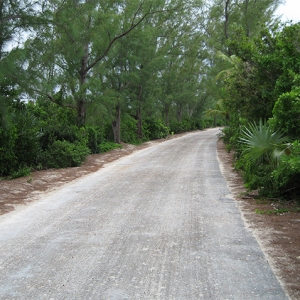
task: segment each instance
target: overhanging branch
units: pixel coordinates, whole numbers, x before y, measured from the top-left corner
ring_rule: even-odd
[[[101,56],[98,57],[94,62],[87,66],[87,67],[84,72],[88,72],[90,70],[106,56],[111,48],[115,42],[128,34],[138,26],[142,23],[147,16],[152,15],[158,13],[162,13],[169,12],[174,10],[176,9],[170,9],[168,10],[158,10],[146,13],[144,16],[142,16],[140,20],[135,23],[132,23],[129,29],[118,35],[113,38],[109,43],[107,47]],[[140,9],[140,6],[135,13],[133,20],[135,19],[137,14]]]

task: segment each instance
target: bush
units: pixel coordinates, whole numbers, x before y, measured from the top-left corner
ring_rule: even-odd
[[[39,133],[37,123],[38,125],[38,120],[31,113],[31,112],[26,109],[22,111],[16,112],[12,120],[16,124],[17,134],[17,138],[15,142],[15,148],[14,150],[18,160],[18,167],[25,166],[29,167],[34,166],[37,162],[37,157],[40,151],[41,151],[39,141],[40,134]]]
[[[290,155],[282,156],[280,163],[277,169],[273,171],[272,176],[273,181],[276,188],[276,192],[281,195],[291,198],[300,196],[300,142],[295,140],[292,144],[291,151]]]
[[[145,134],[145,139],[150,140],[158,139],[162,138],[166,138],[169,134],[170,132],[170,128],[165,125],[164,124],[161,120],[149,118],[150,119],[146,119],[143,126],[144,136]]]
[[[90,154],[90,150],[86,146],[79,143],[80,142],[71,143],[67,141],[60,141],[58,140],[53,142],[53,143],[43,154],[42,158],[42,162],[45,167],[52,168],[60,168],[73,167],[80,166],[83,161],[84,161],[86,156]]]
[[[58,140],[61,141],[68,141],[69,143],[73,143],[77,141],[80,141],[80,137],[78,135],[79,130],[78,127],[74,126],[62,125],[59,124],[54,126],[53,125],[47,126],[41,131],[40,143],[43,150],[45,150],[51,146],[54,142]]]
[[[13,125],[11,128],[8,128],[0,127],[0,167],[1,165],[0,172],[0,176],[6,176],[10,174],[12,173],[10,172],[16,171],[16,170],[18,163],[17,157],[15,151],[15,145],[17,137],[17,133],[16,129]]]
[[[112,142],[104,142],[100,144],[99,149],[100,147],[100,152],[107,152],[114,149],[118,148],[122,148],[123,147],[119,144]]]
[[[14,179],[30,175],[31,170],[29,169],[31,168],[25,167],[24,168],[20,168],[19,170],[12,173],[10,177],[10,179]]]
[[[292,91],[288,93],[283,94],[279,97],[274,106],[273,112],[274,116],[271,120],[271,124],[276,128],[280,127],[284,131],[291,137],[300,138],[300,117],[299,119],[300,113],[300,87],[294,87]]]
[[[179,133],[186,132],[198,129],[196,122],[190,119],[186,119],[181,122],[175,121],[174,121],[170,123],[170,131],[175,133]]]
[[[237,166],[243,170],[243,175],[246,187],[251,190],[255,189],[259,189],[259,193],[265,196],[276,196],[277,194],[276,185],[271,175],[276,169],[280,158],[283,154],[287,152],[287,145],[288,137],[284,135],[284,133],[280,131],[273,131],[267,123],[261,120],[258,124],[254,123],[250,123],[242,129],[238,140],[241,145],[240,157]]]
[[[19,105],[20,107],[18,111],[16,107],[15,110],[12,109],[10,114],[6,115],[8,121],[7,124],[0,125],[0,176],[7,176],[16,172],[18,173],[20,169],[34,166],[36,164],[38,155],[40,151],[38,131],[36,127],[37,120],[24,106],[24,104],[16,102],[15,106]]]
[[[241,171],[241,174],[245,183],[245,187],[249,190],[259,190],[259,194],[265,196],[275,196],[274,189],[274,183],[270,175],[275,168],[271,165],[256,161],[255,162],[248,159],[248,158],[243,157],[238,160],[236,164],[236,168]]]
[[[121,140],[125,143],[138,144],[139,142],[137,138],[137,120],[129,115],[128,114],[124,114],[122,117],[121,126]]]
[[[92,154],[95,154],[100,152],[100,148],[99,145],[104,139],[104,134],[105,133],[101,132],[99,128],[94,126],[88,126],[87,128],[86,126],[87,137],[88,135],[88,140],[87,145],[89,149],[90,149]]]

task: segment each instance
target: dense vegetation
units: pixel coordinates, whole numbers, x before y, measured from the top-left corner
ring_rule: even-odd
[[[242,170],[248,188],[259,188],[268,195],[295,195],[299,190],[299,144],[300,124],[299,25],[292,24],[280,25],[273,15],[280,0],[210,0],[182,1],[147,0],[117,1],[82,0],[69,1],[45,0],[37,2],[30,0],[0,0],[0,177],[8,176],[15,177],[26,175],[33,169],[79,166],[88,154],[106,151],[119,146],[120,142],[135,143],[165,137],[170,134],[204,128],[208,126],[225,126],[223,138],[229,148],[235,148],[237,155],[237,167]],[[261,151],[257,151],[262,141],[256,132],[263,132],[277,138],[276,142],[270,138]]]
[[[225,96],[224,107],[229,116],[228,125],[224,131],[224,139],[229,150],[232,146],[236,150],[237,160],[236,167],[242,171],[247,188],[252,189],[258,189],[262,195],[295,199],[299,199],[300,193],[300,149],[299,145],[300,135],[300,30],[300,23],[281,26],[274,26],[262,29],[257,37],[250,39],[238,29],[235,38],[231,38],[228,44],[233,54],[229,57],[219,54],[220,58],[228,62],[228,68],[218,75],[222,80],[225,88],[224,92]]]

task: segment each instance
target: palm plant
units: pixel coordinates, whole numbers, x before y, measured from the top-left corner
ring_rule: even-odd
[[[244,146],[243,154],[249,161],[254,162],[258,162],[270,164],[278,162],[279,159],[282,154],[289,154],[289,150],[290,144],[288,144],[289,139],[281,130],[273,131],[265,121],[260,120],[258,124],[252,122],[247,126],[242,129],[241,134],[239,140]]]
[[[211,108],[205,111],[205,116],[209,117],[213,117],[214,119],[214,126],[216,126],[216,122],[218,117],[222,117],[226,120],[228,117],[228,113],[224,105],[224,101],[223,99],[219,99],[215,105],[214,109],[211,109]]]
[[[221,59],[221,60],[226,62],[232,66],[228,68],[223,70],[217,74],[216,79],[217,80],[218,80],[222,77],[230,76],[231,75],[235,72],[237,72],[242,65],[242,60],[238,57],[235,55],[228,56],[223,53],[219,51],[218,50],[216,57]]]

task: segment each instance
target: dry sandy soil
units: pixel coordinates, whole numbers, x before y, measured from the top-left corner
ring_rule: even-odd
[[[238,205],[245,220],[246,225],[250,228],[260,244],[279,279],[288,293],[291,299],[300,299],[300,212],[289,212],[277,214],[257,213],[257,211],[262,212],[268,211],[283,207],[292,210],[296,207],[294,203],[289,203],[281,204],[277,201],[264,199],[260,199],[254,194],[248,194],[244,188],[242,180],[232,166],[234,159],[232,153],[227,153],[222,142],[220,140],[217,144],[217,150],[220,163],[221,162],[223,174],[227,181],[232,194]],[[116,149],[107,153],[90,155],[81,167],[61,169],[55,169],[32,172],[31,176],[10,180],[1,180],[0,187],[0,214],[4,214],[38,199],[41,194],[58,188],[62,185],[86,174],[97,171],[105,164],[136,151],[164,141],[163,139],[136,146],[124,144],[122,149]],[[182,135],[171,136],[175,138]]]

